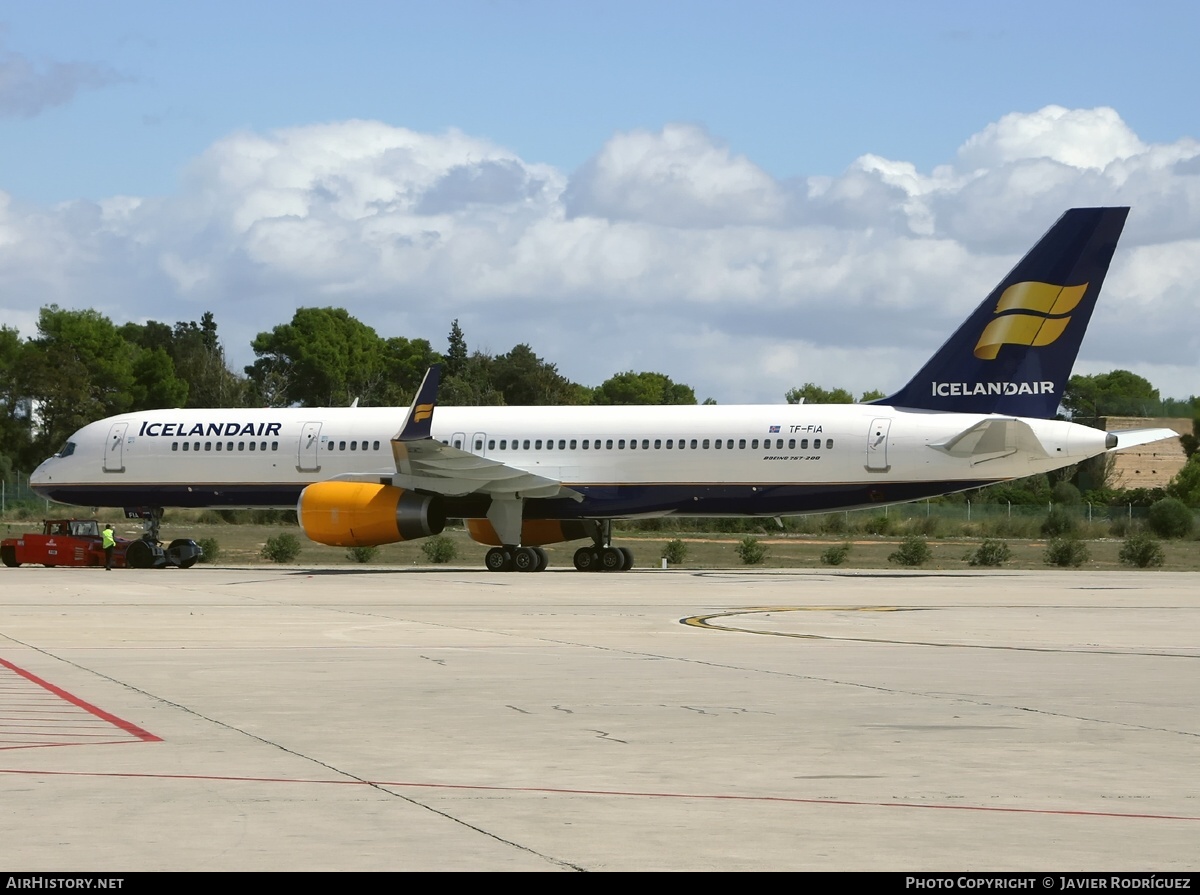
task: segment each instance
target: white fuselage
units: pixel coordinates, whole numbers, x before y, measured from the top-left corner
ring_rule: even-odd
[[[911,410],[878,405],[803,405],[544,407],[438,407],[433,422],[433,438],[563,484],[585,498],[549,500],[531,515],[598,518],[664,514],[707,515],[786,515],[914,499],[1052,470],[1105,452],[1105,432],[1062,421],[1025,419],[1042,450],[1016,449],[962,456],[937,447],[986,420],[1011,418]],[[404,420],[404,411],[396,408],[160,409],[112,417],[80,428],[60,453],[42,463],[30,479],[36,491],[56,501],[95,506],[294,506],[299,492],[309,484],[352,474],[389,477],[397,473],[391,442]]]

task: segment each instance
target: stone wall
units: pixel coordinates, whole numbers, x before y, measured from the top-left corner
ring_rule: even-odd
[[[1112,464],[1107,485],[1112,488],[1164,488],[1186,463],[1186,455],[1178,439],[1167,439],[1115,452],[1110,455]],[[1193,422],[1190,418],[1107,417],[1100,420],[1099,424],[1107,431],[1141,428],[1169,428],[1181,435],[1191,433]]]

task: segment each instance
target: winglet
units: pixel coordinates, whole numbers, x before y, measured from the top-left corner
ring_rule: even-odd
[[[433,414],[436,405],[442,365],[436,364],[429,367],[410,408],[403,426],[393,441],[414,441],[430,438]]]

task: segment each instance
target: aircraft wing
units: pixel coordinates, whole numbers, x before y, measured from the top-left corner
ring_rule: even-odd
[[[404,424],[391,442],[396,472],[392,482],[399,487],[455,496],[477,493],[543,498],[564,496],[579,500],[583,495],[562,485],[559,480],[537,474],[445,444],[432,438],[431,429],[441,369],[438,364],[428,370],[414,400]]]
[[[1034,459],[1045,459],[1048,454],[1031,427],[1020,419],[987,419],[942,442],[928,446],[958,458],[969,459],[972,466],[991,460],[1007,457],[1020,452]]]

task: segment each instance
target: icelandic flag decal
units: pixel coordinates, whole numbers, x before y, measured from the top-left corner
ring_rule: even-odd
[[[769,433],[775,434],[780,432],[780,425],[774,425],[769,427]]]

